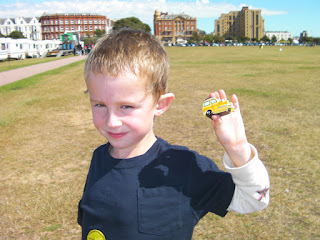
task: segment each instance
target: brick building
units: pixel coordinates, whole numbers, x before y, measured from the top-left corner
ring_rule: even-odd
[[[57,39],[66,32],[72,32],[76,31],[79,32],[81,37],[86,37],[87,34],[92,37],[94,36],[94,31],[98,29],[108,32],[112,29],[113,21],[106,18],[106,16],[94,14],[86,13],[59,13],[55,14],[45,14],[40,17],[40,21],[42,29],[42,40],[51,39]]]
[[[186,14],[176,14],[160,13],[157,9],[154,15],[154,35],[159,38],[162,42],[167,43],[174,43],[180,40],[188,40],[192,37],[193,33],[197,31],[197,19]]]
[[[241,37],[247,37],[249,40],[254,38],[258,40],[264,36],[264,20],[261,15],[261,10],[249,10],[248,7],[243,7],[241,11],[232,11],[227,14],[222,14],[217,21],[215,19],[215,29],[214,34],[220,36],[226,37],[231,36],[241,40]]]

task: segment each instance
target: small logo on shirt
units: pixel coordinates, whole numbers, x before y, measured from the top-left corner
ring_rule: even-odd
[[[260,196],[258,200],[260,201],[264,198],[266,197],[267,193],[269,190],[269,188],[265,187],[266,188],[261,191],[258,191],[256,192],[260,194]]]
[[[87,240],[106,240],[105,236],[104,235],[101,231],[94,229],[95,230],[91,230],[87,236]]]

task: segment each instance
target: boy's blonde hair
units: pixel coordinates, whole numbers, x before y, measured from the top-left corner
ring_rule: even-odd
[[[152,35],[145,32],[128,29],[124,29],[105,36],[100,39],[88,56],[85,66],[85,79],[87,79],[90,72],[94,74],[101,74],[113,76],[119,76],[119,75],[129,71],[133,73],[140,78],[146,80],[146,93],[152,93],[156,101],[162,94],[167,92],[168,88],[167,84],[169,73],[169,58],[161,42]]]

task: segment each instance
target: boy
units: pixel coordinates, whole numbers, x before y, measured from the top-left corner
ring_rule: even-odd
[[[167,239],[192,239],[193,230],[198,221],[210,211],[224,217],[228,211],[236,211],[240,213],[247,213],[264,209],[269,203],[269,180],[267,171],[258,157],[256,149],[248,143],[241,116],[237,97],[233,94],[232,99],[236,111],[226,116],[212,116],[212,124],[218,139],[226,151],[223,161],[228,172],[220,171],[213,161],[185,147],[172,145],[154,135],[153,128],[153,119],[165,112],[174,98],[173,94],[167,92],[167,82],[169,71],[169,59],[161,43],[154,37],[148,33],[130,30],[123,30],[102,38],[97,44],[88,57],[85,68],[85,77],[92,107],[94,125],[103,136],[107,138],[108,143],[99,147],[94,151],[82,199],[79,203],[78,222],[82,228],[82,239],[140,240]],[[222,90],[209,94],[221,99],[226,99],[225,92]]]

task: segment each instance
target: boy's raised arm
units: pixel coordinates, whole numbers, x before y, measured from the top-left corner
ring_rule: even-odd
[[[236,95],[232,95],[232,101],[235,108],[234,112],[225,116],[213,115],[211,121],[216,135],[219,141],[226,151],[223,162],[226,169],[231,175],[236,186],[233,198],[228,210],[243,213],[248,213],[258,211],[263,209],[269,204],[269,191],[270,185],[268,172],[262,162],[258,157],[258,153],[254,146],[248,143],[245,132],[245,129],[240,110],[238,99]],[[226,99],[226,95],[223,90],[219,90],[219,92],[210,93],[210,97],[215,97],[222,100]]]
[[[222,117],[218,115],[213,115],[211,123],[214,129],[216,135],[219,141],[236,167],[240,167],[248,162],[252,159],[253,155],[252,151],[246,137],[245,130],[240,110],[238,99],[236,95],[232,95],[232,102],[235,107],[235,111],[233,113],[226,115]],[[210,93],[210,97],[215,97],[222,100],[226,100],[226,95],[223,89],[218,92]]]

